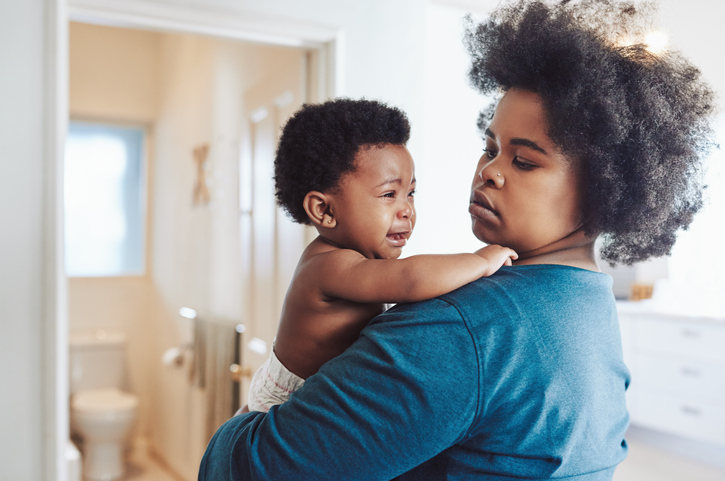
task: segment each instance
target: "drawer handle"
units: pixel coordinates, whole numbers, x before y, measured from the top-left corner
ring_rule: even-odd
[[[682,337],[693,338],[699,338],[701,334],[699,331],[691,329],[684,329],[680,332]]]
[[[682,413],[693,416],[698,417],[702,414],[700,409],[685,405],[684,404],[681,408]]]
[[[681,374],[686,377],[699,377],[701,373],[700,372],[699,370],[691,368],[685,367],[684,366],[681,370]]]

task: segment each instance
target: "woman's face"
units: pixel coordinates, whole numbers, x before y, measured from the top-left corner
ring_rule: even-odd
[[[469,211],[471,215],[473,232],[479,240],[489,244],[500,244],[516,250],[522,258],[525,253],[543,248],[568,236],[581,227],[582,222],[580,184],[574,165],[558,150],[547,134],[545,116],[537,94],[524,90],[510,89],[498,104],[493,118],[485,134],[486,148],[478,163],[471,191]]]

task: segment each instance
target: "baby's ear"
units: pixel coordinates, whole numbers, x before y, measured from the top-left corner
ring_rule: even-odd
[[[304,208],[313,225],[318,228],[334,228],[336,224],[336,219],[332,213],[330,196],[317,191],[311,191],[306,194],[303,203]]]

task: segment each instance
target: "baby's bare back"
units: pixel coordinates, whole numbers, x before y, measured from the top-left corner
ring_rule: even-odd
[[[301,257],[285,298],[275,344],[275,355],[288,370],[304,379],[316,373],[323,364],[344,352],[358,338],[361,331],[370,320],[384,310],[383,304],[364,304],[342,299],[331,298],[325,295],[320,286],[321,264],[325,262],[325,254],[338,248],[314,240]],[[347,279],[339,282],[351,282]]]

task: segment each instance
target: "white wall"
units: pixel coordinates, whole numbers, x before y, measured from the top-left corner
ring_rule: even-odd
[[[49,289],[56,271],[53,245],[57,242],[54,226],[55,213],[51,206],[56,194],[53,169],[48,166],[47,157],[55,148],[46,113],[53,114],[53,108],[46,105],[54,100],[44,80],[54,65],[56,42],[46,43],[45,28],[47,20],[52,31],[56,5],[53,1],[30,0],[21,2],[0,2],[0,124],[0,178],[4,182],[0,192],[0,221],[4,231],[0,239],[0,331],[0,383],[3,393],[0,397],[0,479],[37,480],[56,469],[52,462],[54,439],[59,428],[52,408],[57,392],[64,393],[66,388],[49,383],[54,365],[64,366],[66,355],[56,352],[54,340],[58,334],[53,323],[55,316],[46,317],[57,301],[54,290]]]
[[[458,7],[431,3],[426,10],[424,91],[425,121],[423,126],[414,127],[414,135],[424,134],[424,148],[415,155],[417,181],[416,205],[418,220],[415,232],[406,255],[417,253],[444,253],[469,252],[481,248],[481,243],[472,235],[470,216],[468,212],[470,185],[483,145],[476,123],[479,111],[490,102],[471,88],[467,81],[469,58],[463,46],[463,18],[467,11]]]
[[[670,36],[671,44],[686,55],[697,66],[718,95],[717,101],[719,118],[718,130],[720,149],[714,151],[708,162],[706,180],[710,185],[707,191],[705,208],[696,217],[689,229],[679,235],[671,257],[667,262],[668,279],[657,283],[655,293],[657,307],[667,312],[693,315],[716,316],[725,316],[725,300],[722,295],[725,290],[725,254],[721,248],[725,234],[725,153],[722,148],[725,144],[725,64],[722,60],[722,48],[725,43],[725,32],[720,22],[725,16],[725,6],[722,2],[662,0],[661,16],[663,24]]]
[[[3,72],[0,76],[0,102],[3,112],[0,122],[0,146],[4,153],[0,168],[0,178],[4,179],[4,186],[0,191],[2,206],[2,224],[6,234],[1,237],[2,263],[0,270],[0,289],[3,333],[0,337],[0,377],[5,391],[0,400],[0,476],[4,479],[40,479],[41,467],[35,455],[42,442],[43,418],[41,398],[42,339],[41,335],[43,292],[40,288],[43,272],[43,252],[42,248],[43,214],[42,134],[43,130],[43,61],[44,53],[42,21],[44,9],[42,0],[17,3],[4,2],[0,7],[0,62]]]

